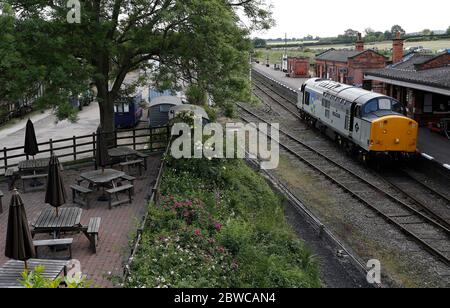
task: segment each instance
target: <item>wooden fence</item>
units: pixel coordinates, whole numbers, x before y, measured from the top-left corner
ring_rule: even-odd
[[[46,158],[53,154],[57,155],[61,162],[76,161],[95,157],[97,133],[56,140],[50,139],[46,142],[37,143],[40,151],[36,158]],[[170,126],[158,128],[137,128],[129,130],[117,130],[113,132],[107,132],[103,134],[113,135],[115,146],[131,147],[136,150],[142,150],[147,152],[151,152],[165,150],[170,137],[171,131]],[[24,152],[24,145],[16,147],[0,149],[0,175],[4,173],[7,169],[16,167],[20,161],[30,158]]]
[[[149,218],[149,214],[148,209],[145,215],[144,215],[140,224],[138,227],[131,249],[130,255],[124,266],[123,278],[124,282],[130,275],[131,273],[131,268],[134,260],[138,251],[142,239],[142,235],[147,224]],[[166,168],[166,163],[164,159],[161,162],[156,180],[148,199],[145,201],[148,206],[156,206],[160,205],[160,189],[162,182],[163,175]],[[168,155],[170,151],[171,140],[170,139],[166,146],[165,155]]]

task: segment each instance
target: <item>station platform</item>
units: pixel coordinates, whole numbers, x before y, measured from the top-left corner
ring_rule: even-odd
[[[438,163],[450,171],[450,140],[444,136],[436,133],[432,133],[427,127],[423,127],[419,129],[419,136],[418,149],[422,156],[427,159],[431,161]]]
[[[266,67],[265,64],[261,64],[263,63],[258,64],[254,63],[252,66],[255,70],[273,79],[278,81],[285,86],[294,90],[297,91],[301,88],[302,84],[309,78],[294,78],[286,77],[286,73],[285,73],[281,71],[274,70],[272,66],[270,67]]]

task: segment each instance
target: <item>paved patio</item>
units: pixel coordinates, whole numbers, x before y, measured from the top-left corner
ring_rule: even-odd
[[[129,240],[136,230],[139,222],[145,213],[147,204],[146,199],[151,190],[157,175],[161,157],[160,155],[153,155],[148,160],[148,170],[143,177],[139,177],[135,184],[135,196],[132,204],[128,204],[109,210],[107,202],[98,202],[94,196],[89,210],[83,209],[81,224],[87,225],[91,217],[102,217],[99,236],[99,245],[97,249],[97,254],[93,254],[89,246],[89,242],[83,234],[67,234],[62,237],[75,238],[72,248],[73,258],[80,261],[83,274],[87,274],[89,279],[93,281],[94,286],[107,287],[114,287],[113,283],[109,280],[109,276],[122,274],[124,261],[128,258],[130,251]],[[25,206],[30,224],[36,219],[42,210],[50,207],[44,204],[45,191],[21,193]],[[0,216],[0,265],[4,264],[8,259],[4,256],[5,242],[9,205],[11,194],[8,190],[6,183],[0,183],[0,188],[4,193],[3,203],[4,211]],[[71,192],[69,186],[74,184],[80,173],[94,169],[90,166],[64,170],[64,176],[69,202],[65,207],[71,207]],[[46,256],[67,256],[67,251],[54,253],[49,251],[39,250]],[[35,239],[50,239],[50,235],[36,235]],[[17,181],[18,190],[22,192],[21,181]]]

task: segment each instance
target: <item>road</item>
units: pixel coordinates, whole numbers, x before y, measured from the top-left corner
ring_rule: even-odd
[[[46,142],[50,139],[62,139],[71,137],[75,135],[86,135],[96,131],[99,124],[99,109],[97,103],[93,103],[89,106],[85,107],[79,114],[79,119],[75,124],[65,120],[58,122],[56,117],[52,112],[47,111],[43,114],[39,114],[32,117],[31,119],[34,123],[38,142]],[[11,148],[23,145],[25,134],[25,128],[27,119],[25,119],[5,129],[0,129],[0,148],[4,147]]]

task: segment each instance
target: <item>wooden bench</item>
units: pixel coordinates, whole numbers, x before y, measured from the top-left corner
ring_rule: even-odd
[[[136,154],[137,157],[143,160],[144,164],[144,168],[147,172],[148,169],[147,160],[149,157],[149,155],[142,153],[137,151]]]
[[[8,187],[10,191],[14,189],[14,185],[16,180],[17,180],[18,170],[19,172],[18,168],[14,168],[16,167],[12,168],[8,168],[5,172],[5,177],[8,181]]]
[[[0,214],[3,213],[2,200],[3,196],[4,196],[2,191],[0,189]]]
[[[111,209],[116,206],[127,203],[132,203],[132,191],[134,187],[133,185],[129,184],[128,185],[124,185],[114,188],[107,190],[106,191],[109,197],[109,208]],[[120,194],[122,192],[128,192],[128,196],[129,196],[128,200],[120,200],[118,196],[119,192]],[[112,199],[112,195],[116,196],[117,201],[113,202]]]
[[[128,167],[128,171],[130,174],[130,167],[140,168],[139,169],[139,175],[142,176],[142,167],[146,168],[145,167],[144,160],[141,159],[137,160],[127,161],[120,163],[121,170],[124,171],[124,167]]]
[[[133,186],[132,191],[132,195],[136,194],[135,193],[134,188],[134,183],[136,179],[135,177],[129,175],[125,175],[121,177],[121,180],[127,181]]]
[[[31,175],[21,176],[22,183],[23,187],[23,191],[26,192],[26,181],[29,180],[36,181],[34,180],[43,179],[47,179],[48,175],[46,174],[35,174]],[[47,185],[41,185],[40,190],[45,190],[46,186]]]
[[[72,191],[72,200],[74,204],[78,204],[82,206],[86,206],[87,209],[89,209],[90,205],[89,195],[93,192],[91,189],[84,187],[80,185],[71,185],[70,187]]]
[[[73,238],[69,238],[65,239],[61,239],[45,240],[33,241],[33,246],[34,244],[36,254],[36,258],[40,258],[38,256],[38,248],[47,246],[48,247],[67,247],[69,251],[69,255],[68,260],[72,259],[72,250]]]
[[[91,239],[91,249],[92,249],[94,253],[96,253],[96,249],[98,245],[99,231],[101,222],[101,218],[99,217],[94,217],[90,219],[89,224],[87,229],[87,233],[88,235]]]

